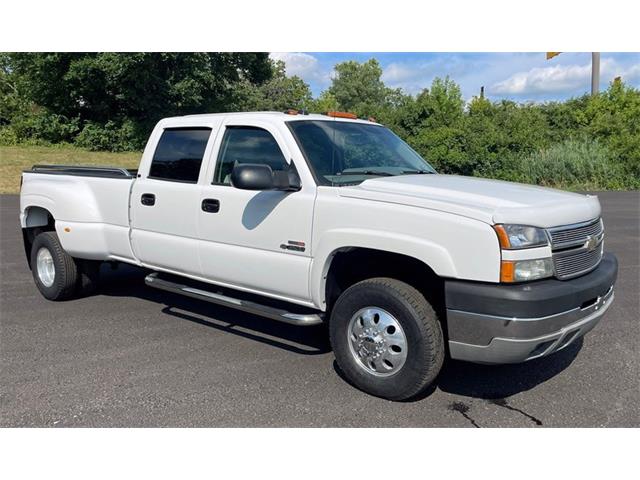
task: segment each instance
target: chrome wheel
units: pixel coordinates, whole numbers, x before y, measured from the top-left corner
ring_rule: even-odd
[[[55,265],[50,251],[46,248],[43,247],[38,250],[37,254],[36,267],[39,280],[40,280],[45,287],[50,287],[53,285],[55,277]]]
[[[407,357],[407,341],[403,330],[397,319],[385,310],[375,307],[368,307],[358,311],[351,319],[347,331],[350,351],[359,366],[369,373],[378,376],[389,376],[398,372],[404,364]]]

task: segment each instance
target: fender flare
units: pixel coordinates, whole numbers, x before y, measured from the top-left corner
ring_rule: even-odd
[[[456,277],[455,265],[448,250],[443,246],[422,238],[392,232],[362,229],[355,229],[345,228],[330,231],[323,234],[319,242],[310,267],[310,295],[315,305],[324,310],[326,306],[326,300],[325,296],[327,275],[335,254],[342,250],[349,248],[365,248],[404,255],[420,261],[433,270],[437,276]]]

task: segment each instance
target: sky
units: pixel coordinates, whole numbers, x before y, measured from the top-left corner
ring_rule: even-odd
[[[308,83],[315,98],[330,85],[335,63],[351,60],[362,62],[375,57],[383,69],[382,79],[388,87],[401,88],[408,93],[415,94],[429,86],[434,78],[448,76],[461,86],[463,97],[468,100],[479,94],[481,85],[485,87],[485,95],[492,100],[505,99],[541,102],[577,97],[590,92],[591,66],[591,53],[563,53],[547,61],[545,52],[533,53],[363,53],[318,53],[289,52],[285,53],[270,53],[271,58],[285,61],[287,75],[297,75]],[[600,86],[603,91],[615,77],[621,76],[624,82],[640,89],[640,53],[601,53],[601,77]]]

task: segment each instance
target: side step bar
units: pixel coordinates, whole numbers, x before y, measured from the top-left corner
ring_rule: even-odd
[[[282,322],[300,326],[310,326],[320,324],[324,321],[321,313],[313,314],[314,313],[300,314],[292,313],[285,310],[245,300],[243,300],[220,294],[180,284],[160,278],[157,273],[152,273],[145,277],[145,282],[148,286],[209,302],[229,307]]]

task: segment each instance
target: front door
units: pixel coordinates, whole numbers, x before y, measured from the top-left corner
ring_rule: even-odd
[[[261,163],[269,165],[274,171],[288,169],[291,156],[280,132],[271,124],[256,122],[250,125],[237,123],[232,120],[226,122],[217,142],[217,161],[208,181],[201,189],[201,203],[216,206],[208,211],[204,208],[199,212],[200,258],[204,277],[216,282],[301,303],[310,301],[308,276],[311,259],[311,232],[313,208],[315,197],[315,185],[302,184],[302,189],[296,192],[239,190],[231,185],[230,176],[235,163]]]

